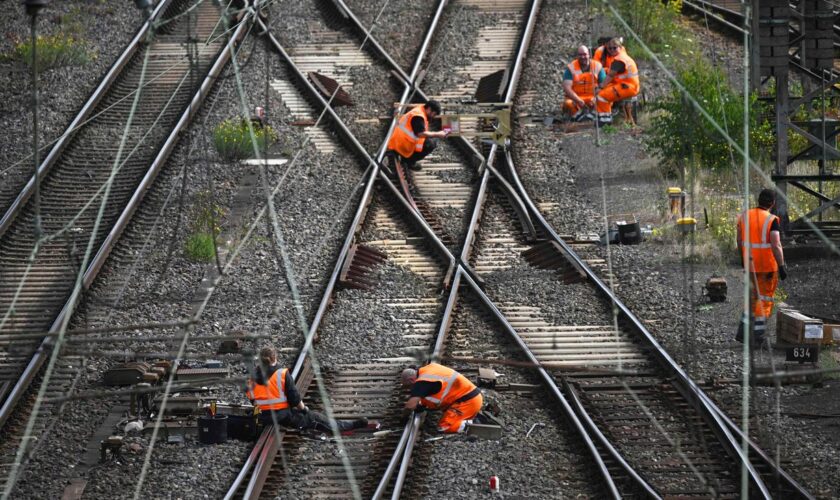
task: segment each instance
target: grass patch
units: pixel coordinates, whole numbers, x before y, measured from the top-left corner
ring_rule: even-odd
[[[206,233],[195,233],[188,237],[184,247],[185,254],[189,259],[198,262],[211,262],[215,257],[214,237]]]
[[[95,57],[89,51],[86,42],[72,34],[59,33],[54,35],[38,36],[35,43],[37,62],[37,70],[42,71],[59,67],[85,65]],[[31,40],[16,42],[11,53],[3,57],[8,60],[18,61],[31,67],[33,63]]]
[[[214,145],[222,158],[226,160],[235,160],[255,157],[254,146],[251,135],[251,128],[248,120],[240,119],[227,119],[216,126],[213,135]],[[276,142],[278,137],[276,132],[269,126],[263,127],[253,127],[254,137],[258,148],[263,151]]]
[[[216,239],[221,232],[221,221],[225,214],[224,209],[213,200],[209,192],[198,192],[192,208],[192,214],[191,232],[184,245],[184,254],[188,259],[198,262],[210,262],[216,257]]]

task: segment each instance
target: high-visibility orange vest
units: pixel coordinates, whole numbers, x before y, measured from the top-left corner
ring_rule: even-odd
[[[249,399],[263,411],[272,410],[277,410],[289,408],[289,404],[287,398],[285,390],[285,382],[288,369],[284,368],[274,372],[265,385],[256,383],[253,380],[249,381],[250,388],[247,392]]]
[[[418,374],[417,381],[436,382],[441,382],[441,390],[434,394],[420,398],[421,405],[432,409],[449,407],[458,399],[476,389],[476,386],[464,376],[452,369],[435,363],[431,363],[418,369]]]
[[[603,68],[609,69],[616,56],[611,56],[606,50],[606,46],[602,45],[597,48],[592,56],[592,60],[600,63]],[[620,47],[616,55],[622,54],[626,54],[626,51],[624,47]]]
[[[598,76],[602,69],[599,62],[590,60],[590,65],[588,70],[584,71],[581,68],[579,59],[574,59],[567,67],[572,76],[572,90],[579,96],[593,97],[595,93],[595,87],[598,82]]]
[[[396,151],[404,158],[409,158],[415,152],[422,152],[425,141],[425,137],[419,137],[415,135],[411,126],[411,121],[413,117],[418,116],[422,117],[426,131],[429,127],[429,122],[424,109],[424,105],[420,104],[415,107],[401,117],[390,138],[388,144],[388,149]]]
[[[638,89],[640,84],[638,70],[635,61],[630,56],[625,53],[619,53],[613,60],[621,61],[626,66],[623,72],[618,74],[613,77],[613,81],[627,84],[637,89]]]
[[[738,239],[742,246],[744,262],[750,257],[750,272],[778,272],[778,264],[772,251],[770,239],[771,225],[778,218],[767,210],[762,208],[753,208],[741,214],[738,219],[737,226]],[[744,234],[745,216],[749,218],[749,238]]]

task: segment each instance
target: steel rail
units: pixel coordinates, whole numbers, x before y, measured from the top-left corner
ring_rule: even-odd
[[[150,17],[143,24],[123,52],[114,63],[73,120],[55,143],[46,157],[38,168],[38,177],[42,179],[47,175],[66,146],[68,142],[109,90],[123,69],[144,42],[158,16],[173,0],[164,0],[158,4]],[[0,221],[0,237],[4,234],[18,215],[34,192],[36,177],[33,175],[7,210]]]
[[[353,24],[353,28],[360,32],[364,40],[374,48],[377,54],[384,58],[394,72],[401,79],[403,84],[410,87],[412,91],[425,101],[429,101],[429,96],[418,86],[414,82],[414,78],[406,74],[402,68],[379,43],[373,35],[362,23],[343,0],[332,0],[332,2],[343,16],[351,20]],[[502,184],[502,188],[511,201],[523,228],[532,240],[536,240],[536,230],[528,215],[527,208],[512,185],[505,179],[503,175],[490,165],[490,170]],[[478,164],[477,170],[480,176],[487,164],[483,154],[467,139],[460,136],[452,137],[459,146],[473,156]]]
[[[148,190],[174,147],[181,133],[187,126],[218,76],[222,66],[227,62],[232,48],[244,35],[247,24],[243,21],[220,52],[215,64],[204,80],[189,106],[175,127],[141,183],[136,190],[129,203],[109,235],[102,244],[85,272],[82,283],[85,288],[89,287],[99,272],[107,256],[119,240],[119,236],[129,222],[132,215]],[[60,331],[64,324],[72,315],[77,305],[72,294],[52,324],[47,336],[38,347],[18,380],[4,400],[0,412],[0,428],[2,428],[13,412],[16,404],[26,391],[48,357],[54,344],[55,334]],[[161,10],[155,10],[156,15]],[[163,7],[164,1],[159,7]]]
[[[364,175],[368,178],[366,186],[326,287],[317,311],[309,327],[304,344],[292,370],[292,375],[297,381],[312,348],[312,341],[322,322],[331,302],[341,270],[373,197],[373,188],[380,173],[387,145],[387,138],[382,144],[374,160],[367,151],[349,130],[330,104],[301,72],[291,57],[261,19],[256,20],[273,48],[281,56],[298,80],[319,103],[323,108],[322,112],[328,113],[344,139],[350,142],[357,155],[365,160],[369,165]],[[255,462],[247,461],[225,496],[226,500],[234,497],[248,475],[250,467],[254,468],[243,498],[251,499],[259,496],[272,461],[269,456],[273,457],[279,445],[279,438],[272,427],[264,429],[263,434],[267,436],[263,443],[260,459]],[[437,25],[440,15],[448,0],[441,0],[435,17],[429,27],[426,43],[422,45],[412,72],[412,79],[419,74],[421,62],[428,48],[428,41]],[[407,87],[404,91],[400,101],[402,106],[411,96],[411,89]],[[448,254],[445,244],[435,239],[438,249]],[[398,116],[395,116],[388,131],[388,138],[397,122]],[[386,183],[402,198],[390,181],[383,173]],[[426,224],[423,229],[434,234]]]
[[[649,346],[650,351],[673,376],[674,385],[688,402],[692,403],[706,420],[732,458],[746,467],[751,481],[764,498],[771,498],[771,494],[753,465],[740,447],[738,442],[723,421],[719,412],[709,406],[703,392],[675,361],[669,355],[640,321],[615,294],[591,269],[553,229],[530,198],[519,177],[510,152],[506,151],[506,158],[509,167],[508,171],[521,195],[528,205],[534,217],[552,240],[558,244],[572,261],[581,268],[603,296],[614,305],[618,312],[631,326]]]
[[[486,162],[487,168],[482,172],[480,185],[459,261],[459,266],[452,285],[436,342],[431,356],[433,361],[440,358],[445,340],[454,314],[462,276],[478,294],[480,299],[502,325],[504,329],[533,364],[539,366],[539,362],[512,326],[470,274],[467,265],[473,243],[473,239],[483,212],[483,208],[498,146],[494,145]],[[588,449],[612,497],[617,499],[621,497],[614,480],[583,423],[560,390],[555,380],[544,368],[539,367],[540,376],[563,410],[564,414],[572,423]],[[511,105],[541,4],[541,0],[533,0],[514,62],[505,97],[505,102]],[[408,471],[408,467],[422,417],[417,416],[405,430],[409,435],[407,444],[401,459],[401,464],[392,493],[392,499],[399,499]],[[606,450],[612,451],[613,458],[621,465],[632,479],[651,497],[658,498],[653,490],[623,459],[603,437],[599,435]],[[390,463],[373,498],[378,500],[390,481],[390,474],[394,468]],[[497,178],[504,179],[497,172]]]

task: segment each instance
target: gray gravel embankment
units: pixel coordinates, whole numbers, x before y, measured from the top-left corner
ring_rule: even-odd
[[[681,258],[692,251],[691,245],[668,237],[633,247],[611,246],[611,261],[619,286],[617,293],[655,337],[694,379],[740,379],[742,360],[741,344],[731,343],[741,308],[742,281],[739,272],[713,248],[698,245],[694,250],[702,253],[697,264]],[[515,157],[521,178],[535,201],[559,204],[545,214],[559,232],[603,232],[605,203],[607,215],[635,214],[641,222],[662,229],[667,205],[665,189],[675,181],[665,179],[640,143],[640,139],[621,130],[601,135],[601,147],[596,147],[592,131],[564,134],[536,127],[520,135]],[[831,414],[837,410],[831,406],[839,384],[830,379],[821,390],[807,386],[786,386],[779,392],[760,386],[751,393],[751,413],[759,416],[760,423],[751,425],[767,451],[778,449],[788,471],[816,496],[827,498],[840,494],[831,478],[831,464],[836,462],[840,448],[836,438],[836,427],[827,419],[804,420],[794,415],[806,413]],[[796,272],[781,288],[809,297],[805,301],[789,293],[788,302],[803,309],[809,303],[817,310],[830,310],[837,303],[819,290],[832,285],[818,275],[832,265],[824,262],[799,262],[789,264]],[[703,284],[714,272],[728,278],[729,298],[726,303],[710,304],[703,294]],[[730,416],[740,416],[741,390],[735,385],[709,392]],[[544,90],[552,74],[551,66],[527,65],[523,90]],[[726,42],[701,31],[696,34],[707,54],[714,44],[716,55],[730,68],[729,77],[738,80],[737,62],[722,55]],[[544,101],[537,97],[533,108],[525,104],[520,112],[543,111]],[[770,356],[764,351],[755,359],[758,366],[770,366]],[[586,257],[607,258],[604,247],[585,253]],[[537,34],[534,41],[550,40],[553,32],[550,28]],[[783,352],[772,354],[777,367],[783,364]],[[813,287],[801,283],[816,280]],[[781,418],[773,416],[781,410]]]
[[[163,211],[159,229],[151,235],[147,253],[139,253],[138,246],[121,244],[94,287],[73,324],[86,328],[177,320],[188,316],[206,265],[185,258],[183,248],[198,206],[212,183],[215,195],[211,203],[223,213],[220,226],[231,234],[233,247],[243,239],[246,229],[231,227],[227,222],[234,193],[249,167],[220,161],[211,145],[212,130],[221,120],[238,114],[240,103],[235,77],[223,80],[213,98],[212,110],[207,105],[189,133],[198,148],[189,155],[182,146],[152,191],[141,213],[153,219],[161,210],[161,201],[174,186],[174,199]],[[354,210],[344,206],[360,180],[362,171],[356,164],[343,161],[343,167],[336,169],[341,150],[330,156],[319,155],[310,144],[301,154],[275,199],[280,224],[288,248],[305,249],[288,252],[308,317],[315,308]],[[269,336],[281,350],[281,362],[290,362],[301,337],[282,266],[274,259],[273,242],[264,218],[214,292],[194,335],[228,335],[237,330]],[[236,441],[220,447],[204,446],[189,438],[185,444],[157,444],[141,495],[159,498],[174,493],[184,498],[219,497],[235,475],[250,445]],[[56,424],[40,454],[33,459],[17,488],[21,498],[60,497],[67,480],[74,476],[81,452],[112,406],[111,400],[94,399],[88,402],[70,404],[61,421]],[[146,438],[136,438],[141,451],[124,453],[122,460],[103,465],[89,472],[87,496],[98,499],[105,490],[113,497],[132,496],[148,442]],[[150,332],[128,332],[136,341],[118,344],[104,343],[82,351],[89,356],[89,368],[76,390],[82,392],[101,390],[102,371],[118,361],[104,355],[106,351],[164,351],[173,349],[174,343],[144,341],[143,336],[173,334],[173,330],[157,329]],[[269,107],[269,124],[279,131],[280,141],[271,149],[275,155],[299,152],[305,139],[299,129],[287,125],[290,118],[275,95]],[[241,77],[250,106],[263,104],[265,56],[261,43],[250,65],[242,69]],[[266,200],[258,182],[242,220],[249,224]],[[187,350],[200,358],[214,358],[218,341],[191,342]],[[211,393],[227,401],[243,401],[239,386],[210,386]],[[178,219],[179,170],[186,162],[189,166],[185,192],[183,221]],[[268,167],[268,183],[274,187],[285,174],[286,165]],[[124,240],[146,238],[146,227],[129,227]],[[242,375],[241,365],[234,359],[233,374]],[[271,54],[273,72],[280,68]],[[168,263],[170,244],[174,256]]]
[[[39,36],[70,35],[76,40],[73,44],[83,45],[88,55],[88,62],[81,65],[67,65],[41,71],[38,80],[40,101],[39,112],[39,140],[42,160],[49,150],[48,144],[56,140],[64,131],[88,97],[140,27],[142,18],[138,10],[128,3],[99,2],[95,3],[83,0],[52,2],[39,13],[37,28]],[[0,213],[4,213],[33,172],[32,145],[31,74],[29,66],[12,56],[18,43],[29,41],[31,25],[23,7],[19,2],[7,3],[4,15],[4,35],[0,40],[0,101],[6,104],[0,108],[0,123],[4,132],[0,138]]]

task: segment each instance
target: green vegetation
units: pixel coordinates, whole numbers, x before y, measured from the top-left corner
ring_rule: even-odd
[[[220,123],[214,130],[214,145],[221,156],[227,161],[254,157],[254,150],[248,121],[244,119],[227,119]],[[264,150],[278,139],[277,133],[270,127],[253,127],[257,147]]]
[[[197,262],[211,262],[215,256],[215,248],[212,235],[205,233],[196,233],[189,236],[185,244],[185,255],[190,259]]]
[[[215,257],[215,240],[221,232],[221,221],[225,214],[224,209],[215,203],[208,192],[199,192],[196,197],[192,210],[192,216],[191,233],[186,242],[184,248],[185,255],[191,260],[199,262],[211,262]]]
[[[63,66],[80,65],[87,63],[94,58],[88,51],[86,43],[76,36],[69,34],[60,33],[55,35],[41,36],[36,37],[37,65],[38,72]],[[32,63],[32,44],[30,39],[15,44],[12,54],[5,58],[23,62],[31,67]]]
[[[688,38],[684,30],[679,23],[681,14],[682,0],[655,1],[647,0],[618,0],[614,4],[629,26],[645,43],[654,53],[682,53],[688,51]],[[636,59],[647,59],[646,52],[637,43],[633,37],[625,36],[625,44],[629,52]]]
[[[712,170],[723,170],[731,168],[733,155],[737,164],[740,156],[719,131],[686,99],[678,88],[674,87],[669,95],[654,103],[650,127],[646,136],[646,144],[663,159],[663,164],[676,170],[689,161],[696,161],[699,166]],[[743,144],[744,108],[743,98],[726,84],[723,73],[702,60],[694,60],[678,71],[678,77],[684,87],[704,108],[721,128],[728,129],[729,134],[736,143]],[[752,158],[760,158],[772,149],[774,138],[770,123],[758,116],[755,96],[749,96],[749,107],[750,153]]]

